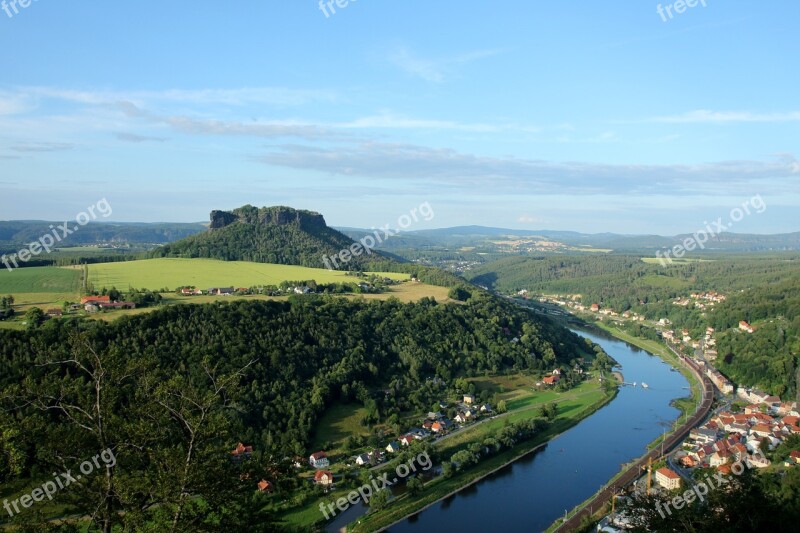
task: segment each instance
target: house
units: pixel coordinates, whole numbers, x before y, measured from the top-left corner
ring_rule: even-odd
[[[594,303],[595,304],[591,304],[590,309],[593,312],[598,312],[600,308],[600,307],[598,304]]]
[[[475,399],[474,395],[470,394],[467,394],[463,396],[463,403],[470,405],[474,403]]]
[[[362,466],[369,464],[371,464],[370,456],[367,454],[361,454],[357,456],[355,461],[357,465]]]
[[[318,470],[314,476],[314,482],[324,487],[329,487],[333,485],[334,478],[333,473],[328,471],[322,470]]]
[[[696,428],[691,430],[690,437],[696,442],[702,444],[708,444],[712,443],[716,440],[717,436],[717,432],[715,430],[704,428]]]
[[[760,437],[768,437],[772,435],[772,431],[770,427],[765,424],[757,424],[750,429],[751,434],[754,434]]]
[[[789,457],[789,461],[793,464],[800,464],[800,451],[792,451]]]
[[[85,311],[89,313],[95,313],[99,312],[100,309],[96,304],[92,303],[86,303],[84,307]]]
[[[400,445],[397,441],[394,441],[390,443],[385,448],[388,453],[396,453],[400,450],[401,446]]]
[[[400,443],[404,446],[409,446],[416,440],[414,435],[407,434],[407,435],[402,436],[400,439]]]
[[[561,377],[557,376],[548,376],[543,379],[543,383],[546,385],[554,385],[558,383]]]
[[[184,295],[193,295],[195,294],[195,290],[191,288],[185,288],[181,289],[181,294]]]
[[[63,312],[62,309],[52,308],[54,309],[48,309],[46,313],[48,317],[54,318],[61,317],[63,316]]]
[[[311,292],[311,289],[308,287],[294,287],[293,292],[296,294],[307,294]]]
[[[208,295],[232,295],[235,291],[234,287],[220,288],[215,287],[208,289]]]
[[[312,454],[309,458],[309,465],[313,468],[321,469],[322,468],[327,468],[330,464],[329,460],[325,452],[319,451]]]
[[[664,467],[656,471],[656,482],[662,487],[667,490],[672,490],[679,489],[681,485],[681,480],[679,475],[675,472],[668,468]]]
[[[245,445],[241,441],[231,453],[231,458],[235,461],[249,460],[251,458],[253,451],[253,447]]]
[[[559,368],[557,368],[552,371],[552,375],[559,375],[559,377],[562,373],[561,369]]]
[[[748,333],[752,333],[754,332],[754,328],[747,322],[743,320],[739,322],[739,329],[747,332]]]
[[[455,418],[455,421],[461,424],[465,423],[469,420],[465,413],[458,413]]]
[[[434,433],[439,433],[445,430],[445,426],[443,425],[442,421],[436,421],[431,424],[430,430]]]
[[[106,295],[107,296],[89,296],[81,298],[80,304],[83,305],[90,303],[96,304],[101,303],[111,303],[110,296]]]
[[[729,463],[732,455],[729,451],[719,451],[710,456],[709,463],[710,467],[716,467],[725,464]]]
[[[766,468],[771,465],[771,461],[761,454],[757,454],[749,457],[748,463],[751,467],[760,468]]]
[[[272,493],[274,489],[272,483],[264,479],[263,479],[258,483],[257,488],[258,486],[258,491],[262,493]]]
[[[483,404],[482,406],[481,404],[480,411],[482,413],[492,413],[492,410],[490,404]]]
[[[698,462],[696,459],[689,455],[687,455],[680,460],[680,462],[684,467],[689,468],[693,468],[697,466]]]

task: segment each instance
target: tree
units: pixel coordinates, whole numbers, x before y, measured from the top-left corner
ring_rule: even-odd
[[[391,498],[391,493],[389,489],[384,488],[378,491],[370,497],[369,502],[370,509],[374,511],[379,511],[387,506],[389,501]]]
[[[505,400],[500,400],[497,405],[496,408],[497,412],[501,414],[507,412],[507,405]]]
[[[26,312],[25,316],[25,320],[27,324],[28,329],[33,329],[37,328],[45,321],[46,317],[45,313],[41,309],[37,307],[33,307]]]
[[[5,482],[17,477],[22,473],[25,462],[25,454],[19,441],[20,431],[11,427],[5,423],[0,423],[0,481]]]
[[[406,485],[408,491],[411,495],[415,495],[420,493],[424,488],[424,484],[422,480],[421,480],[419,476],[416,476],[410,479],[409,479]]]

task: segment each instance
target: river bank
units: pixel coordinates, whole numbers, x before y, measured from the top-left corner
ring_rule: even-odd
[[[427,483],[422,497],[412,500],[406,494],[396,500],[388,512],[366,515],[348,527],[347,532],[360,533],[382,531],[401,523],[443,501],[455,496],[515,463],[544,449],[548,443],[596,412],[614,399],[618,391],[618,386],[609,392],[603,391],[600,400],[581,406],[580,410],[566,417],[560,418],[549,424],[547,428],[532,438],[480,463],[475,467],[461,474],[447,479],[439,477]],[[565,410],[572,410],[576,405],[572,402],[563,402],[559,408]]]
[[[619,340],[637,347],[652,355],[660,357],[664,362],[677,369],[687,380],[690,385],[691,394],[689,398],[674,399],[670,404],[681,411],[681,415],[688,419],[689,414],[693,414],[695,419],[710,407],[711,398],[703,398],[704,385],[701,378],[685,366],[681,362],[669,348],[649,339],[642,339],[603,322],[590,324],[595,329],[604,332]],[[564,516],[571,516],[569,527],[565,528],[565,522],[561,519],[554,522],[546,531],[551,532],[563,530],[587,531],[591,524],[610,513],[610,504],[599,505],[597,501],[602,499],[604,494],[615,492],[614,486],[623,478],[630,478],[630,469],[623,469],[606,483],[598,492],[585,500]],[[678,436],[687,432],[694,424],[687,422],[678,428],[679,416],[673,427],[676,432],[662,435],[648,445],[648,453],[636,462],[641,464],[648,455],[652,454],[655,447],[663,441],[671,442],[676,441]],[[578,524],[575,523],[577,517],[582,511],[584,515]],[[585,513],[588,505],[589,512]]]

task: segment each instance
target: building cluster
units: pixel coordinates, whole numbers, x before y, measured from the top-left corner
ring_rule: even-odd
[[[80,304],[87,313],[96,313],[102,310],[113,309],[136,309],[136,304],[132,302],[112,302],[109,296],[88,296],[81,299]]]
[[[539,298],[539,302],[553,304],[584,312],[589,312],[611,317],[619,317],[630,320],[643,322],[647,319],[644,316],[629,310],[624,311],[620,313],[610,307],[597,303],[593,303],[589,305],[584,305],[581,301],[581,295],[571,295],[566,297],[558,296],[543,296]],[[521,291],[517,294],[522,296],[527,295],[527,291]]]
[[[695,308],[705,311],[714,307],[716,303],[724,302],[727,298],[726,296],[716,292],[717,291],[707,291],[709,292],[692,293],[687,297],[679,297],[673,300],[673,305],[677,305],[685,307],[693,303]]]
[[[691,431],[688,439],[684,444],[684,449],[675,455],[684,468],[715,468],[724,475],[730,474],[732,465],[737,462],[756,468],[766,468],[771,464],[763,452],[774,449],[792,435],[800,435],[800,417],[796,402],[783,403],[776,396],[760,395],[757,403],[750,404],[740,413],[725,411],[718,413],[707,422]],[[787,463],[795,464],[793,457],[787,457]]]

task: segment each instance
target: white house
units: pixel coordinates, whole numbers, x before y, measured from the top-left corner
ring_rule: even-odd
[[[309,463],[312,468],[318,468],[316,469],[326,468],[330,466],[329,460],[325,452],[321,451],[312,454],[309,458]]]

